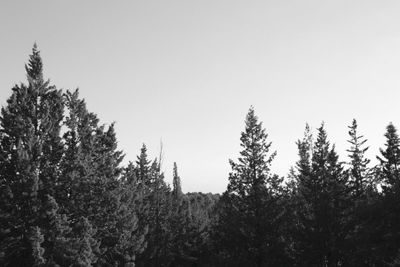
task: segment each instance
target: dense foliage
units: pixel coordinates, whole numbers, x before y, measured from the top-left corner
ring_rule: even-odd
[[[240,139],[242,149],[238,160],[230,160],[231,168],[227,190],[222,194],[184,193],[178,165],[174,162],[172,187],[165,181],[161,166],[162,156],[149,160],[146,145],[142,146],[137,159],[126,166],[121,165],[125,154],[118,149],[114,125],[102,125],[96,114],[88,111],[84,100],[79,97],[79,91],[60,91],[43,77],[43,66],[39,51],[35,45],[26,67],[27,83],[14,86],[0,117],[0,266],[266,266],[400,266],[400,138],[392,122],[387,126],[385,134],[386,142],[380,152],[377,165],[373,166],[365,154],[368,149],[366,140],[358,131],[357,121],[353,120],[349,128],[348,162],[340,161],[334,145],[330,143],[323,123],[314,135],[307,124],[304,136],[297,143],[299,158],[287,177],[281,177],[270,171],[275,155],[266,132],[251,106]]]

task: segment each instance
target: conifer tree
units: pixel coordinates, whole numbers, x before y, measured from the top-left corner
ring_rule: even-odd
[[[349,128],[350,141],[348,140],[351,146],[347,151],[351,160],[349,172],[350,176],[349,182],[352,190],[353,194],[355,194],[356,198],[364,194],[367,188],[371,188],[372,187],[368,165],[371,161],[365,157],[365,153],[369,147],[363,147],[367,141],[362,135],[358,135],[357,130],[357,121],[353,118],[352,124]]]
[[[143,143],[139,156],[137,156],[136,165],[136,176],[141,185],[141,186],[145,187],[150,188],[151,181],[150,177],[151,165],[152,164],[150,160],[148,160],[147,149],[146,145],[144,144]]]
[[[166,184],[164,180],[164,175],[161,170],[161,165],[160,160],[156,159],[152,161],[150,167],[147,158],[147,151],[145,146],[143,146],[136,165],[139,182],[144,189],[146,202],[149,204],[147,209],[144,213],[144,219],[148,226],[148,232],[146,236],[147,247],[138,258],[137,263],[138,266],[168,266],[171,260],[171,256],[168,249],[170,240],[170,236],[168,230],[169,217],[171,213],[171,205],[170,188]]]
[[[172,193],[174,198],[177,199],[181,198],[183,194],[182,191],[181,184],[181,180],[178,174],[177,166],[176,162],[174,162],[173,173],[173,188]]]
[[[63,116],[63,104],[61,92],[44,80],[43,75],[43,66],[40,54],[35,43],[26,68],[28,84],[15,85],[11,96],[7,101],[7,105],[1,109],[0,125],[1,139],[0,164],[1,188],[2,194],[0,206],[2,235],[0,249],[4,256],[2,265],[32,265],[48,264],[57,252],[50,247],[61,237],[54,234],[63,235],[62,231],[57,231],[53,228],[60,226],[49,223],[46,214],[54,212],[51,205],[47,205],[48,197],[54,195],[59,176],[58,166],[63,152],[63,146],[59,135]],[[60,225],[68,223],[64,221]]]
[[[399,170],[400,166],[400,139],[398,135],[396,127],[391,123],[387,126],[385,135],[386,139],[385,149],[380,149],[381,157],[377,157],[380,162],[380,177],[383,184],[382,186],[385,191],[389,191],[399,186],[400,176]]]
[[[400,139],[398,135],[396,127],[391,123],[387,126],[385,135],[386,139],[385,149],[380,149],[381,156],[377,157],[380,162],[378,169],[379,180],[381,180],[383,192],[382,200],[378,202],[379,208],[379,212],[375,213],[375,227],[378,234],[374,234],[380,238],[378,238],[375,245],[377,262],[381,264],[386,263],[396,266],[396,262],[399,262],[400,256],[400,250],[398,246],[400,239],[400,186]]]
[[[64,168],[64,187],[67,191],[63,195],[71,215],[75,222],[79,221],[81,217],[86,217],[95,230],[93,238],[98,242],[92,244],[91,252],[95,253],[97,244],[100,244],[97,256],[92,258],[97,258],[96,264],[100,265],[115,264],[123,264],[134,261],[137,253],[141,250],[142,238],[137,230],[136,210],[131,210],[135,196],[135,192],[128,192],[126,186],[121,180],[122,170],[120,164],[123,158],[122,152],[118,150],[116,136],[113,124],[108,127],[98,125],[99,121],[96,115],[87,111],[85,102],[80,100],[77,91],[73,93],[67,91],[66,100],[69,113],[66,123],[68,130],[64,136],[67,146]]]
[[[149,226],[148,226],[144,216],[148,208],[149,203],[146,202],[145,193],[139,185],[135,167],[131,161],[124,170],[122,177],[121,204],[121,210],[123,210],[122,216],[119,224],[123,229],[123,234],[120,238],[118,245],[121,255],[125,260],[125,264],[135,264],[137,256],[143,252],[147,245],[145,238],[147,234]]]
[[[296,220],[297,233],[295,234],[297,257],[298,264],[302,266],[339,266],[345,264],[345,253],[344,249],[346,246],[348,229],[348,215],[349,193],[346,187],[347,181],[346,177],[343,173],[343,169],[336,153],[334,147],[330,147],[323,124],[318,130],[318,135],[311,152],[307,136],[303,141],[298,142],[300,159],[297,165],[299,170],[296,200],[297,202]]]
[[[153,161],[150,173],[151,181],[151,190],[150,199],[151,203],[150,214],[150,220],[154,221],[150,224],[149,233],[153,236],[149,239],[148,248],[152,253],[151,262],[153,262],[155,266],[167,266],[171,258],[170,252],[168,249],[168,244],[170,241],[170,235],[168,227],[169,218],[171,214],[171,206],[170,189],[164,181],[164,175],[161,171],[161,157],[160,160],[156,159]]]
[[[351,193],[351,202],[348,208],[350,212],[349,217],[349,246],[347,250],[347,264],[352,265],[372,265],[370,260],[371,256],[371,248],[374,247],[373,235],[377,235],[376,230],[372,223],[373,219],[370,215],[377,215],[373,213],[375,200],[377,196],[371,170],[367,167],[370,161],[364,154],[369,148],[364,146],[367,141],[363,136],[358,134],[358,127],[357,122],[354,118],[349,128],[350,141],[349,139],[350,147],[347,151],[350,159],[348,171],[346,170],[348,177],[348,188]]]
[[[64,156],[60,165],[61,174],[62,173],[57,192],[57,201],[61,204],[61,208],[70,218],[72,230],[71,234],[75,239],[77,249],[73,257],[73,261],[79,266],[84,266],[88,263],[94,264],[97,260],[100,253],[99,249],[100,241],[95,235],[94,225],[92,221],[93,207],[98,204],[92,193],[95,173],[93,145],[98,122],[97,116],[87,110],[85,101],[79,98],[79,90],[73,92],[67,91],[64,95],[64,102],[67,110],[65,122],[66,130],[63,136],[65,144],[65,149]]]
[[[267,142],[267,134],[256,116],[252,107],[251,107],[246,117],[246,126],[240,137],[242,149],[238,162],[230,161],[232,171],[229,175],[229,184],[220,201],[219,221],[216,230],[216,235],[218,243],[222,250],[223,261],[230,266],[277,266],[285,263],[285,258],[280,226],[282,213],[282,209],[279,205],[282,179],[271,173],[270,166],[276,152],[270,153],[271,142]]]
[[[290,183],[290,187],[293,192],[291,193],[297,193],[298,190],[307,190],[308,187],[312,187],[313,180],[309,178],[311,174],[312,166],[311,160],[313,155],[313,136],[310,127],[307,123],[306,125],[303,139],[296,142],[298,149],[298,153],[299,159],[296,163],[295,167],[291,168],[289,175],[291,180]]]
[[[198,261],[196,253],[199,249],[199,230],[196,226],[191,215],[191,206],[188,197],[182,193],[181,179],[178,173],[177,165],[174,161],[173,174],[172,204],[171,213],[169,217],[169,221],[168,230],[170,234],[169,250],[171,255],[171,266],[189,266]]]

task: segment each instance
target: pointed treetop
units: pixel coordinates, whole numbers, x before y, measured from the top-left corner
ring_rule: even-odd
[[[308,123],[306,123],[303,139],[296,142],[297,148],[298,146],[298,153],[300,158],[298,162],[296,163],[297,167],[297,170],[301,172],[299,173],[305,174],[309,172],[310,171],[312,154],[313,148],[313,136],[311,130],[311,129]]]
[[[267,135],[262,127],[262,122],[258,122],[258,118],[255,114],[254,108],[255,107],[251,106],[246,116],[245,123],[245,130],[241,135],[241,139],[242,143],[241,145],[245,147],[251,139],[256,138],[266,139]],[[250,141],[254,143],[255,140]]]
[[[387,127],[387,133],[386,131],[385,136],[387,139],[387,146],[398,146],[400,142],[396,127],[394,126],[392,122],[391,121]]]
[[[358,135],[357,129],[358,127],[357,121],[354,118],[351,125],[352,126],[348,126],[349,130],[348,134],[350,135],[350,140],[347,141],[351,144],[351,148],[346,151],[350,153],[349,157],[353,159],[358,157],[361,153],[363,153],[367,151],[369,147],[361,148],[367,141],[367,140],[366,138],[365,140],[363,135]]]
[[[380,162],[381,167],[383,172],[383,177],[381,178],[387,185],[391,185],[400,184],[400,139],[395,126],[391,123],[387,126],[385,135],[386,139],[385,149],[380,148],[380,152],[382,157],[377,156],[377,158]]]
[[[35,42],[32,49],[32,53],[29,57],[29,61],[27,65],[25,65],[26,73],[27,71],[28,80],[34,80],[32,81],[42,82],[43,80],[43,65],[39,50],[38,50],[36,42]]]
[[[395,164],[399,161],[400,157],[400,140],[398,135],[397,130],[393,124],[389,122],[389,124],[386,128],[386,132],[384,135],[386,138],[386,145],[385,143],[386,148],[385,150],[381,149],[380,150],[381,153],[388,163]],[[385,162],[385,160],[378,157],[378,158],[381,162]]]
[[[299,149],[302,147],[304,149],[310,152],[312,151],[313,138],[313,134],[312,133],[311,128],[307,122],[305,127],[304,134],[304,135],[302,140],[298,140],[296,143]]]
[[[136,165],[138,179],[144,181],[148,179],[150,177],[148,177],[150,170],[151,166],[151,162],[148,160],[147,149],[145,144],[143,144],[141,150],[140,154],[141,155],[137,156]]]
[[[261,121],[259,122],[258,118],[255,114],[253,105],[251,106],[246,116],[245,125],[245,131],[241,135],[241,146],[246,149],[240,153],[243,157],[250,156],[247,154],[257,155],[264,159],[271,145],[271,142],[267,142],[268,134],[266,133]],[[276,151],[270,157],[269,162],[275,157]]]
[[[317,130],[318,132],[316,141],[314,145],[312,156],[313,165],[314,164],[316,164],[321,166],[324,165],[328,157],[330,149],[330,144],[328,140],[327,139],[327,133],[324,127],[324,122],[322,122],[320,127]]]
[[[258,118],[255,114],[255,111],[253,106],[250,106],[248,113],[247,113],[245,122],[246,126],[246,131],[251,128],[255,127],[258,122]],[[261,126],[261,123],[260,124]]]
[[[352,143],[358,139],[354,139],[355,136],[357,136],[357,129],[358,125],[356,119],[354,119],[353,118],[352,123],[349,127],[348,125],[349,130],[348,134],[353,138],[347,142],[350,142],[352,144],[354,144]]]
[[[316,147],[322,147],[324,146],[329,147],[329,141],[327,141],[327,133],[325,129],[325,124],[326,123],[322,122],[320,127],[316,130],[318,131],[316,143]]]
[[[150,164],[150,161],[148,161],[147,148],[145,144],[143,142],[141,149],[140,154],[141,155],[137,156],[137,162],[136,160],[137,165],[142,166],[146,166]]]
[[[349,133],[350,138],[349,142],[351,146],[345,151],[349,152],[349,158],[351,159],[349,172],[350,176],[349,181],[352,187],[353,193],[357,196],[359,196],[365,192],[366,186],[371,184],[369,177],[368,165],[370,162],[370,160],[364,156],[369,147],[364,147],[364,145],[367,141],[367,139],[364,139],[364,136],[358,134],[357,129],[357,122],[354,118],[351,125],[352,126],[348,126],[349,130],[348,135]]]
[[[181,180],[178,174],[177,166],[176,162],[174,162],[173,173],[173,194],[175,198],[178,198],[182,196]]]
[[[254,106],[252,104],[250,107],[247,115],[249,116],[250,114],[254,116],[255,110]]]
[[[230,160],[232,171],[229,175],[229,183],[227,192],[231,193],[235,191],[243,195],[249,194],[254,188],[260,188],[268,186],[271,181],[273,180],[270,171],[270,165],[276,154],[277,151],[270,153],[271,143],[267,140],[268,135],[263,127],[261,122],[258,121],[258,117],[254,113],[254,108],[250,107],[245,119],[245,129],[241,134],[240,138],[242,150],[237,162]]]

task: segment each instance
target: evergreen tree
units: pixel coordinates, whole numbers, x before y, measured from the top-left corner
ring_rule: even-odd
[[[148,225],[143,216],[148,208],[148,202],[146,204],[145,193],[139,184],[136,175],[136,171],[134,165],[130,162],[127,167],[126,167],[122,176],[121,205],[122,215],[118,225],[122,228],[123,233],[120,237],[118,247],[120,254],[124,259],[126,265],[135,264],[137,256],[143,252],[147,245],[145,237],[146,237],[148,230]]]
[[[348,140],[351,146],[347,151],[351,160],[350,165],[349,173],[350,177],[349,181],[352,191],[356,198],[364,194],[367,188],[371,188],[372,185],[369,172],[368,165],[371,161],[365,157],[365,153],[369,147],[363,147],[367,141],[362,135],[358,135],[357,130],[357,121],[353,118],[352,124],[349,128],[350,141]]]
[[[147,149],[146,145],[144,144],[143,144],[141,149],[140,154],[137,158],[136,165],[136,175],[138,179],[138,181],[142,184],[139,186],[150,188],[151,181],[150,177],[151,165],[152,164],[150,160],[148,160]]]
[[[181,180],[178,174],[177,166],[176,162],[174,162],[173,173],[173,188],[172,193],[174,198],[176,199],[180,199],[182,196],[183,195],[181,185]]]
[[[99,120],[96,115],[87,111],[85,101],[79,98],[79,90],[73,92],[67,91],[64,96],[64,102],[67,109],[67,115],[65,121],[66,130],[63,136],[65,144],[65,153],[60,165],[62,175],[58,187],[57,201],[61,204],[61,208],[70,218],[72,230],[72,235],[76,241],[76,255],[73,255],[73,260],[77,266],[84,266],[89,263],[94,264],[97,260],[100,253],[99,246],[101,241],[95,237],[96,232],[92,221],[93,207],[98,204],[92,193],[94,181],[95,171],[92,155],[94,154],[93,150],[94,138]]]
[[[146,238],[147,247],[138,258],[137,263],[138,266],[169,266],[171,259],[171,257],[169,249],[170,235],[168,227],[169,217],[171,213],[171,205],[170,188],[166,184],[164,180],[164,175],[161,171],[161,166],[160,162],[157,158],[151,162],[151,166],[147,158],[147,151],[143,145],[136,166],[140,185],[142,186],[145,193],[145,200],[148,204],[148,209],[144,213],[144,219],[148,227],[148,231]]]
[[[400,140],[395,126],[391,123],[387,126],[385,135],[386,139],[385,149],[380,149],[381,157],[377,157],[380,162],[378,169],[379,180],[381,181],[382,185],[383,193],[381,201],[378,202],[378,212],[374,214],[375,218],[374,225],[378,233],[374,235],[378,237],[375,245],[376,251],[376,256],[378,263],[384,263],[396,266],[396,262],[398,262],[400,258],[400,250],[398,246],[400,239],[400,175],[399,171],[400,163]]]
[[[159,160],[155,159],[152,165],[150,174],[151,180],[151,188],[150,201],[151,205],[150,212],[150,221],[154,222],[150,224],[149,232],[151,235],[148,241],[148,248],[151,253],[150,262],[154,262],[154,266],[167,266],[171,258],[170,251],[168,250],[170,239],[170,235],[168,227],[169,218],[171,213],[171,207],[170,188],[166,184],[164,180],[164,175],[161,171],[161,165]]]
[[[347,255],[347,263],[350,265],[372,265],[371,258],[371,250],[374,246],[373,236],[377,234],[371,215],[377,215],[371,212],[374,208],[375,198],[377,197],[372,175],[372,171],[368,167],[370,160],[366,158],[365,153],[369,148],[364,146],[367,141],[364,137],[358,134],[358,124],[354,118],[349,128],[350,141],[349,139],[350,147],[347,151],[350,159],[349,168],[347,171],[348,179],[348,187],[351,193],[351,203],[349,206],[350,213],[349,218],[349,237],[350,243],[346,253]]]
[[[394,125],[391,123],[387,126],[385,135],[386,139],[385,149],[380,149],[381,157],[377,157],[380,163],[380,176],[382,184],[384,191],[389,191],[399,186],[400,177],[399,173],[400,163],[400,139],[397,133],[397,130]]]
[[[191,215],[191,206],[188,197],[182,193],[181,183],[181,179],[178,173],[177,165],[174,161],[173,174],[172,204],[171,213],[169,217],[169,221],[168,232],[170,233],[169,252],[171,256],[171,266],[190,266],[195,264],[198,260],[198,255],[195,254],[199,249],[199,230],[196,226]]]
[[[271,142],[267,142],[267,135],[254,113],[254,109],[250,108],[245,121],[246,126],[240,137],[242,149],[237,163],[230,161],[232,171],[229,176],[229,184],[220,201],[219,221],[216,229],[216,233],[224,264],[228,266],[278,266],[285,265],[284,245],[282,239],[280,226],[283,208],[279,206],[282,179],[271,173],[270,168],[271,163],[276,153],[270,153]]]
[[[63,174],[63,182],[61,186],[64,190],[60,196],[70,217],[76,228],[80,228],[78,222],[83,218],[87,218],[90,225],[96,231],[89,231],[88,234],[93,234],[93,237],[87,236],[96,242],[89,242],[91,249],[86,251],[97,254],[84,258],[96,259],[95,265],[112,265],[117,264],[122,265],[128,262],[133,262],[142,244],[138,230],[136,210],[131,210],[135,196],[134,192],[129,192],[127,186],[121,179],[123,169],[120,166],[123,156],[121,151],[117,150],[117,142],[113,123],[108,128],[98,125],[99,121],[96,115],[87,111],[85,102],[79,99],[78,90],[73,93],[67,91],[66,98],[66,104],[69,112],[66,122],[67,130],[64,135],[66,146],[66,152],[62,166]],[[76,229],[74,233],[80,233]]]
[[[217,219],[218,211],[217,206],[220,198],[220,194],[202,193],[199,192],[195,193],[189,193],[185,194],[189,203],[187,207],[189,209],[188,214],[190,221],[190,225],[189,229],[194,233],[190,240],[190,254],[192,258],[196,258],[194,266],[215,266],[218,262],[218,252],[215,246],[214,236],[213,232]]]
[[[343,173],[343,169],[341,165],[338,161],[338,157],[333,146],[331,149],[323,124],[318,130],[318,134],[317,139],[311,151],[310,140],[307,136],[304,140],[298,142],[300,159],[297,165],[298,170],[296,199],[297,203],[296,220],[296,225],[297,231],[295,235],[297,258],[298,265],[303,266],[340,266],[345,264],[345,253],[344,249],[347,245],[348,221],[348,217],[349,193],[346,187],[347,181],[346,177]]]
[[[19,265],[30,266],[44,264],[49,264],[58,252],[51,247],[58,239],[62,238],[63,232],[56,229],[59,225],[51,223],[46,214],[55,212],[52,206],[47,204],[49,196],[53,196],[59,179],[59,164],[63,151],[63,146],[59,135],[63,116],[63,104],[61,92],[43,79],[43,66],[40,54],[35,43],[26,68],[28,84],[15,85],[11,96],[7,101],[7,105],[1,109],[0,127],[1,137],[0,165],[1,201],[0,206],[1,234],[0,249],[3,256],[2,265]],[[66,218],[62,217],[64,221],[60,224],[67,223]],[[68,249],[65,245],[62,249]]]
[[[123,262],[119,254],[115,249],[119,241],[120,235],[122,234],[118,226],[120,217],[119,214],[121,206],[120,184],[119,180],[122,168],[119,166],[123,158],[122,152],[117,150],[117,143],[113,123],[106,131],[103,126],[99,127],[96,132],[96,136],[94,144],[94,159],[95,174],[91,190],[92,196],[96,204],[91,207],[92,212],[89,218],[96,228],[96,239],[100,240],[100,254],[98,263],[102,265],[106,264],[115,264],[115,262]]]

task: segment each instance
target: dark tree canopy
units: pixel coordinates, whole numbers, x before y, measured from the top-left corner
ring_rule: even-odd
[[[198,192],[182,192],[182,178],[174,162],[170,185],[163,171],[162,154],[154,160],[149,158],[147,148],[144,143],[135,160],[124,164],[124,153],[119,149],[115,124],[104,125],[96,114],[88,110],[85,100],[80,97],[78,90],[60,90],[44,78],[42,59],[36,43],[25,67],[27,82],[13,87],[0,115],[0,266],[151,266],[158,267],[215,266],[338,266],[400,266],[400,139],[393,123],[388,124],[384,135],[386,140],[375,165],[365,156],[368,150],[367,141],[358,131],[358,122],[354,119],[349,127],[348,162],[341,162],[335,147],[329,140],[323,123],[314,134],[307,123],[303,137],[296,142],[299,157],[286,178],[273,173],[271,166],[276,155],[263,125],[251,107],[246,116],[244,129],[240,137],[241,150],[238,159],[229,161],[231,168],[226,189],[222,195]]]
[[[229,183],[226,191],[223,195],[220,202],[221,208],[216,236],[220,239],[218,244],[221,248],[221,254],[226,256],[226,261],[233,266],[266,266],[282,264],[285,260],[283,246],[280,237],[280,219],[283,210],[279,206],[282,179],[270,172],[270,165],[277,152],[270,152],[271,142],[267,141],[267,134],[255,115],[254,109],[250,108],[245,120],[245,129],[240,138],[242,149],[238,162],[230,161],[232,171],[229,176]]]

